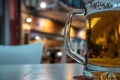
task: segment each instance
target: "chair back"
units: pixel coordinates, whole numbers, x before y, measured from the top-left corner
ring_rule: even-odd
[[[43,44],[41,43],[32,43],[34,44],[20,45],[14,46],[8,45],[10,46],[6,45],[8,46],[4,45],[0,45],[0,64],[39,64],[41,62],[43,49]]]

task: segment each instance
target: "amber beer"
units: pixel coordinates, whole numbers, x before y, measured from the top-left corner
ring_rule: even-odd
[[[87,35],[87,42],[89,58],[88,59],[88,63],[98,65],[96,66],[112,67],[116,67],[120,66],[120,10],[112,10],[110,11],[106,11],[98,12],[91,14],[87,15],[86,21]]]

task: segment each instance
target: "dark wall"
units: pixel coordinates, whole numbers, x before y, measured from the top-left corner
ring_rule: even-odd
[[[20,17],[20,2],[23,0],[10,0],[9,7],[10,5],[10,10],[9,8],[10,12],[10,15],[9,13],[10,17],[10,45],[15,45],[19,44],[20,37],[19,33],[20,34],[21,27],[20,29],[21,26],[20,25],[21,18]]]
[[[19,44],[19,36],[20,32],[19,34],[20,30],[19,32],[20,28],[20,24],[19,26],[20,22],[19,24],[20,20],[20,0],[9,0],[11,1],[7,0],[0,0],[0,44],[7,45],[15,45]]]
[[[0,44],[2,44],[4,40],[3,37],[4,39],[3,32],[4,31],[3,28],[4,28],[3,25],[4,22],[3,17],[3,0],[0,0]]]

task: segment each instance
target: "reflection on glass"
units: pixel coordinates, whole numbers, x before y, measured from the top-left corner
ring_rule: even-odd
[[[80,15],[84,15],[84,11],[81,9],[74,9],[67,15],[69,15],[67,20],[66,22],[65,29],[64,46],[64,47],[66,54],[79,63],[85,66],[84,73],[84,75],[91,79],[92,80],[98,78],[101,80],[118,80],[117,77],[120,76],[119,74],[120,72],[120,33],[120,10],[107,10],[94,13],[86,15],[86,36],[83,37],[85,34],[81,35],[82,34],[78,32],[81,30],[77,30],[78,34],[75,36],[74,40],[70,39],[70,29],[72,18],[73,16],[77,15],[82,16]],[[100,74],[97,76],[92,74],[97,74],[95,73]],[[90,70],[93,71],[95,72],[90,72]]]

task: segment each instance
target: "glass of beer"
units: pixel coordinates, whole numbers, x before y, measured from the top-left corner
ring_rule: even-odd
[[[85,10],[83,9],[73,9],[73,10],[69,12],[65,26],[64,39],[64,49],[66,54],[79,63],[85,66],[84,73],[84,75],[90,78],[91,79],[95,79],[100,78],[97,80],[118,80],[119,75],[120,71],[120,9],[107,9],[101,10],[87,14],[88,15],[85,15]],[[77,18],[83,15],[86,16],[86,20],[85,19],[86,27],[85,29],[81,29],[81,28],[76,30],[77,33],[74,39],[70,37],[70,30],[72,22],[72,18],[75,16],[79,16],[74,18]],[[84,30],[84,34],[80,32]],[[75,40],[77,44],[75,45],[74,46]]]

